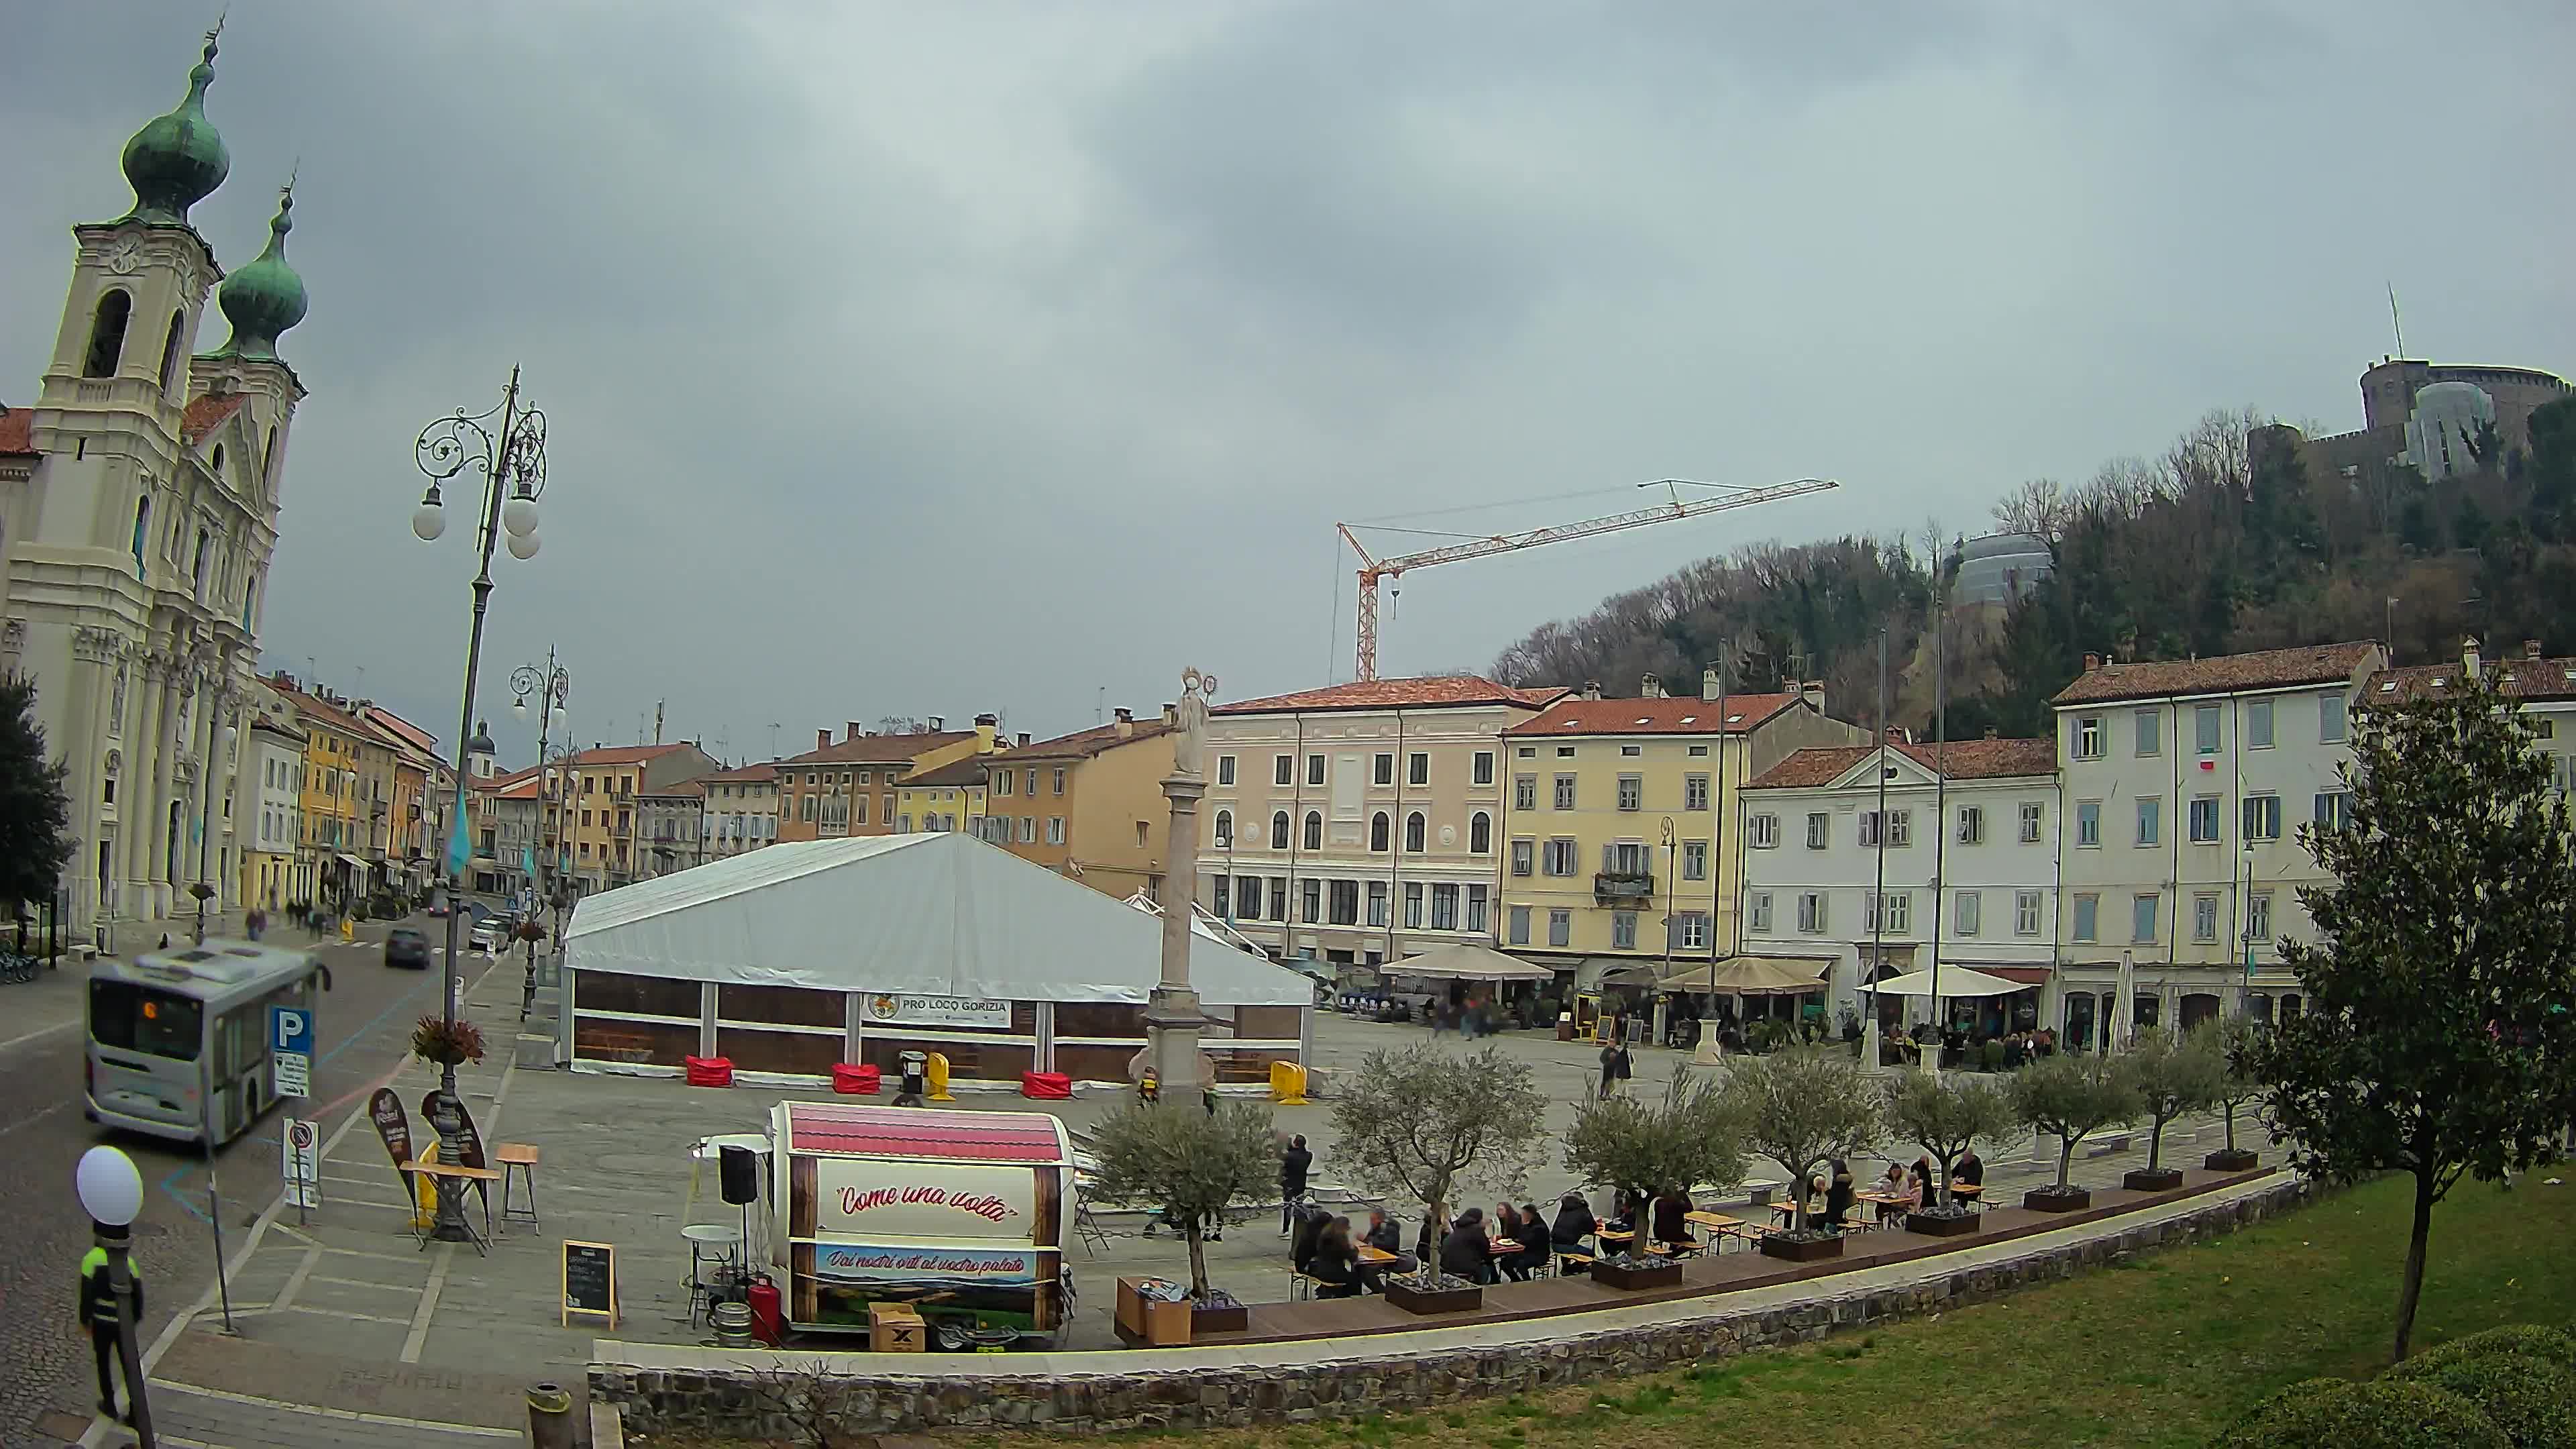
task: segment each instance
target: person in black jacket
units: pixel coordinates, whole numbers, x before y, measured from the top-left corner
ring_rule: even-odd
[[[1313,1155],[1308,1149],[1303,1135],[1295,1135],[1283,1152],[1280,1173],[1280,1184],[1283,1198],[1281,1235],[1286,1237],[1291,1229],[1296,1206],[1306,1193]]]
[[[1550,1232],[1550,1246],[1561,1260],[1570,1255],[1592,1255],[1588,1240],[1598,1226],[1589,1206],[1580,1194],[1569,1192],[1560,1200],[1558,1213]],[[1560,1262],[1559,1273],[1571,1271],[1571,1265]]]
[[[1694,1209],[1688,1194],[1677,1187],[1668,1186],[1653,1201],[1651,1214],[1654,1240],[1676,1249],[1696,1249],[1700,1244],[1691,1236],[1685,1215]]]
[[[1383,1291],[1382,1280],[1389,1273],[1412,1273],[1419,1265],[1419,1259],[1403,1251],[1401,1226],[1381,1209],[1371,1209],[1369,1222],[1361,1240],[1368,1247],[1394,1256],[1394,1263],[1362,1266],[1363,1283],[1373,1291]]]
[[[1313,1256],[1305,1271],[1322,1285],[1315,1290],[1316,1298],[1342,1298],[1359,1296],[1364,1285],[1356,1250],[1344,1219],[1334,1218],[1327,1221],[1318,1238]]]
[[[1847,1218],[1856,1201],[1856,1185],[1847,1161],[1837,1159],[1831,1162],[1829,1181],[1826,1191],[1826,1224],[1838,1230],[1846,1226]]]
[[[99,1392],[99,1413],[117,1419],[115,1383],[118,1365],[120,1330],[119,1310],[106,1249],[93,1246],[80,1262],[78,1300],[78,1324],[89,1331],[94,1351]],[[128,1275],[133,1313],[138,1324],[146,1310],[141,1275],[129,1258]],[[132,1426],[134,1416],[130,1407],[119,1421]]]
[[[1526,1281],[1530,1277],[1532,1260],[1526,1251],[1515,1251],[1522,1242],[1523,1226],[1518,1209],[1506,1199],[1498,1207],[1492,1250],[1494,1263],[1503,1276],[1513,1281]]]
[[[1523,1203],[1520,1208],[1521,1226],[1517,1236],[1524,1249],[1518,1256],[1520,1262],[1533,1269],[1547,1261],[1552,1248],[1552,1234],[1548,1222],[1540,1213],[1536,1203]]]
[[[1483,1213],[1480,1208],[1470,1208],[1457,1219],[1441,1245],[1439,1259],[1441,1270],[1448,1275],[1481,1284],[1496,1281]]]

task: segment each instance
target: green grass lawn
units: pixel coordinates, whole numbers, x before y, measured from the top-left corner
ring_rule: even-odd
[[[2412,1181],[2392,1178],[2327,1198],[2297,1215],[1957,1311],[1793,1350],[1765,1351],[1674,1373],[1404,1416],[1256,1429],[1117,1436],[1202,1449],[1378,1449],[1399,1443],[1424,1449],[1632,1449],[1672,1442],[1784,1445],[1902,1442],[1909,1449],[2002,1449],[2022,1445],[2201,1446],[2251,1405],[2290,1382],[2322,1374],[2368,1376],[2386,1361]],[[2421,1349],[2501,1323],[2569,1324],[2576,1292],[2576,1172],[2563,1164],[2527,1177],[2515,1191],[2464,1181],[2437,1210],[2414,1346]],[[1040,1435],[942,1435],[953,1442],[1019,1446]]]

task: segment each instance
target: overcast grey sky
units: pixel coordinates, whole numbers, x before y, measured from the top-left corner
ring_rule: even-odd
[[[2375,0],[2270,5],[1748,4],[302,4],[233,0],[209,108],[232,153],[230,181],[194,215],[228,266],[255,256],[278,184],[301,158],[292,252],[313,306],[282,348],[305,382],[263,635],[269,658],[453,731],[472,565],[462,525],[434,548],[410,539],[413,434],[439,412],[491,404],[515,361],[553,423],[543,554],[497,564],[483,712],[504,724],[508,667],[562,647],[579,738],[626,741],[664,697],[668,731],[755,758],[847,720],[997,710],[1040,735],[1091,724],[1096,700],[1152,708],[1194,662],[1237,698],[1349,676],[1351,585],[1333,521],[1598,490],[1442,523],[1503,530],[1630,507],[1634,481],[1676,474],[1744,485],[1827,474],[1843,493],[1413,575],[1389,606],[1385,672],[1481,664],[1530,626],[1744,541],[1943,522],[1973,532],[2003,488],[2159,446],[2210,406],[2251,405],[2339,430],[2359,425],[2358,372],[2392,348],[2384,284],[2398,287],[2410,351],[2439,359],[2576,368],[2575,212],[2557,139],[2576,131],[2576,8],[2551,0],[2426,7]],[[10,204],[0,210],[0,401],[30,401],[56,329],[74,224],[123,214],[122,141],[182,95],[208,5],[12,5],[0,76]]]

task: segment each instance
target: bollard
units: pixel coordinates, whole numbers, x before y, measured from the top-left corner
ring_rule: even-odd
[[[529,1415],[529,1440],[535,1449],[575,1449],[575,1423],[572,1411],[572,1398],[568,1391],[558,1384],[549,1381],[532,1384],[526,1392]]]

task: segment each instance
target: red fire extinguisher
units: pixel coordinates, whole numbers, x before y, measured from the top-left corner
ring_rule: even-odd
[[[752,1316],[752,1329],[755,1337],[768,1346],[779,1347],[784,1337],[781,1292],[765,1274],[748,1289],[747,1300]]]

